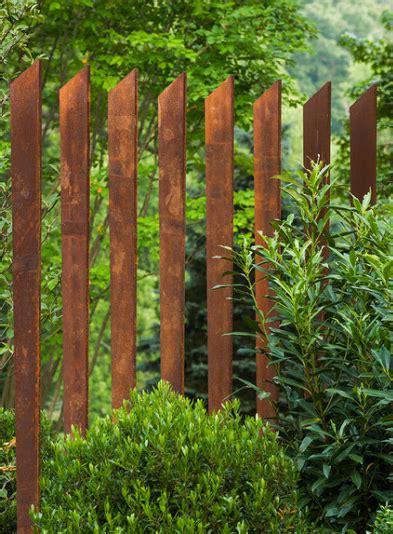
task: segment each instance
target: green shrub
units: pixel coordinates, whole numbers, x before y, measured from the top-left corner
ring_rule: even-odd
[[[378,510],[376,516],[375,522],[372,530],[372,534],[391,534],[393,531],[393,507],[389,506],[381,506]]]
[[[115,413],[116,424],[109,418],[97,419],[84,440],[77,432],[73,439],[59,440],[53,444],[52,458],[48,460],[42,479],[42,496],[41,511],[34,515],[35,523],[44,533],[75,532],[93,533],[198,532],[267,532],[271,533],[306,532],[302,513],[298,511],[296,492],[296,469],[279,444],[276,433],[254,418],[241,419],[237,407],[225,408],[222,413],[209,416],[200,401],[194,404],[172,392],[168,385],[162,384],[151,393],[131,393],[131,401]]]
[[[283,189],[294,201],[290,215],[281,223],[275,223],[275,236],[266,238],[264,246],[246,246],[239,252],[233,252],[235,263],[242,273],[242,283],[235,288],[255,298],[255,278],[267,277],[274,296],[274,307],[271,317],[267,318],[257,309],[260,325],[251,335],[264,337],[266,325],[272,327],[272,335],[268,336],[267,356],[278,369],[276,383],[280,390],[280,432],[291,448],[301,472],[302,502],[311,508],[315,518],[320,518],[332,531],[350,527],[364,533],[379,505],[392,501],[392,446],[393,438],[391,350],[393,301],[392,296],[392,228],[386,215],[392,207],[384,206],[384,218],[379,217],[377,209],[370,207],[368,194],[362,204],[354,198],[351,206],[328,206],[330,186],[323,186],[328,169],[316,165],[310,174],[301,174],[299,181],[283,177],[287,184]],[[326,224],[330,220],[330,236],[326,238]]]

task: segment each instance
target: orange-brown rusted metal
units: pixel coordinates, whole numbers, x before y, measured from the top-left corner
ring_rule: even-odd
[[[254,104],[253,110],[254,120],[254,181],[255,203],[255,243],[260,246],[263,242],[259,233],[270,236],[273,232],[272,221],[280,218],[281,211],[280,181],[272,178],[281,173],[281,81],[276,81]],[[268,366],[269,360],[264,353],[258,352],[256,362],[256,384],[258,388],[270,393],[270,399],[257,399],[257,414],[265,419],[273,419],[276,415],[272,401],[278,401],[278,389],[272,382],[276,373],[273,366]],[[267,281],[261,277],[261,272],[255,275],[261,278],[256,285],[256,298],[258,307],[263,313],[265,317],[269,317],[273,303],[269,296],[269,290]],[[257,350],[262,351],[266,350],[267,340],[258,338],[256,346]]]
[[[361,96],[350,108],[350,159],[351,193],[361,201],[367,192],[371,189],[371,201],[374,205],[376,201],[376,169],[377,147],[377,88],[374,84],[365,92]]]
[[[331,82],[328,82],[306,102],[303,108],[303,162],[304,168],[309,170],[311,167],[311,162],[321,161],[325,164],[330,164],[330,141],[331,119]]]
[[[125,399],[129,398],[130,389],[136,387],[136,287],[137,265],[137,153],[138,131],[138,73],[135,68],[109,93],[108,104],[108,141],[109,163],[109,211],[110,233],[111,338],[112,350],[112,408],[119,408]]]
[[[161,378],[171,383],[174,390],[180,393],[184,393],[184,332],[185,268],[185,195],[186,159],[185,150],[186,128],[186,74],[183,73],[168,87],[160,95],[158,101],[159,178],[160,253],[160,336]]]
[[[41,64],[38,60],[11,83],[11,152],[13,239],[13,288],[14,310],[14,350],[16,414],[16,467],[17,489],[17,529],[20,534],[29,534],[33,532],[29,515],[30,505],[39,506],[39,452],[40,398],[40,308],[41,258]]]
[[[307,101],[303,108],[303,166],[306,171],[310,171],[312,167],[312,162],[321,162],[325,165],[330,164],[331,113],[331,82],[327,82],[324,86]],[[323,254],[325,260],[328,256],[328,248],[324,245]],[[324,179],[324,184],[330,183],[330,176],[328,172]],[[329,222],[327,222],[324,228],[324,236],[329,232]],[[323,218],[326,212],[326,208],[323,208],[319,217]],[[321,321],[324,315],[320,315]],[[327,197],[330,199],[330,192]]]
[[[208,325],[208,403],[210,412],[219,410],[232,391],[232,337],[223,335],[232,332],[233,319],[232,312],[232,288],[228,287],[212,290],[213,286],[232,283],[232,276],[223,277],[223,273],[232,270],[232,266],[228,261],[214,258],[214,256],[229,256],[220,246],[232,246],[233,240],[233,160],[234,126],[233,104],[234,94],[234,80],[231,76],[207,97],[205,104],[206,168],[206,241],[207,263],[207,303]]]
[[[88,423],[88,297],[89,233],[89,103],[90,99],[89,88],[89,69],[87,65],[65,85],[60,90],[61,180],[62,273],[63,321],[63,345],[64,357],[63,368],[64,390],[64,431],[69,433],[72,425],[77,425],[84,433]]]

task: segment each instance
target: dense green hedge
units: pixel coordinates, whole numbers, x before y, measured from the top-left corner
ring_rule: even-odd
[[[304,515],[299,509],[295,487],[297,480],[296,470],[278,442],[278,435],[254,418],[241,419],[236,406],[228,407],[220,414],[208,417],[201,403],[194,404],[174,394],[167,385],[161,384],[151,393],[132,393],[130,403],[116,413],[117,423],[113,424],[110,418],[97,420],[83,440],[77,433],[74,440],[54,439],[43,416],[41,448],[42,462],[42,493],[41,512],[35,514],[34,519],[43,534],[74,533],[107,533],[182,532],[186,533],[225,532],[276,533],[329,533],[333,530],[306,525]],[[3,468],[15,466],[14,413],[0,409],[0,534],[16,533],[15,471]],[[373,526],[368,526],[373,534],[392,532],[393,516],[391,507],[381,507]]]
[[[110,417],[96,420],[84,439],[76,433],[73,440],[60,438],[49,442],[47,424],[43,431],[43,445],[41,511],[34,516],[35,523],[42,533],[161,532],[269,532],[274,533],[307,532],[303,513],[298,510],[296,488],[297,476],[296,469],[279,444],[277,434],[254,418],[241,419],[236,405],[227,408],[221,413],[209,417],[200,401],[194,404],[172,392],[168,385],[162,383],[151,393],[132,393],[130,401],[116,413],[116,425]],[[6,493],[0,495],[0,532],[9,534],[15,530],[15,471],[1,473],[1,485],[7,477]],[[0,442],[9,444],[14,432],[14,417],[12,412],[0,412]],[[14,447],[2,447],[2,464],[15,465]]]
[[[85,441],[77,434],[74,439],[60,440],[54,443],[52,456],[45,468],[42,483],[42,501],[41,512],[35,515],[36,524],[45,532],[214,532],[306,532],[302,513],[297,510],[296,470],[278,442],[276,434],[253,417],[242,421],[235,406],[211,417],[207,414],[201,402],[194,404],[172,392],[168,385],[162,384],[151,393],[132,393],[130,403],[116,413],[117,424],[113,424],[110,417],[96,421],[89,431]]]

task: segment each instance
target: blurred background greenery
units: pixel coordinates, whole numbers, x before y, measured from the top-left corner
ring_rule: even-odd
[[[235,239],[253,233],[252,102],[279,77],[283,80],[283,170],[298,169],[302,158],[301,104],[329,79],[333,82],[332,121],[334,173],[340,176],[343,197],[348,193],[348,149],[347,120],[349,104],[371,83],[378,83],[379,101],[378,136],[378,198],[391,195],[391,146],[393,75],[392,15],[388,0],[238,0],[231,1],[199,0],[160,1],[72,0],[61,2],[49,0],[2,0],[0,7],[0,132],[0,233],[0,406],[12,407],[14,402],[11,276],[11,203],[8,83],[37,58],[43,58],[43,148],[42,363],[41,382],[42,404],[54,421],[61,421],[62,401],[61,261],[60,242],[58,89],[87,63],[91,65],[91,210],[90,295],[90,418],[110,412],[111,394],[108,206],[108,185],[106,107],[107,93],[135,66],[140,71],[138,218],[138,388],[149,387],[159,379],[159,304],[158,247],[157,98],[161,91],[185,69],[188,75],[187,132],[187,234],[186,257],[186,394],[206,398],[207,388],[205,249],[204,234],[204,147],[203,99],[230,74],[235,75]],[[254,382],[255,364],[251,347],[234,339],[234,390],[241,388],[238,376]],[[255,410],[254,391],[244,389],[238,392],[245,413]],[[240,324],[245,310],[237,306],[235,310],[235,325]]]

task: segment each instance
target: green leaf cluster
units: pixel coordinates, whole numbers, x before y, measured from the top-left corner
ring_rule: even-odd
[[[284,451],[275,432],[256,418],[240,419],[237,405],[227,406],[219,413],[208,416],[200,400],[194,404],[172,392],[168,384],[162,383],[150,393],[138,393],[132,390],[130,400],[110,418],[97,419],[84,438],[74,429],[74,437],[53,442],[51,456],[43,466],[41,511],[34,513],[34,521],[43,533],[78,532],[136,532],[224,532],[269,532],[273,533],[308,532],[303,515],[298,509],[295,466]]]
[[[393,530],[393,510],[392,506],[385,505],[379,508],[377,512],[375,521],[372,530],[371,529],[372,534],[390,534]]]

